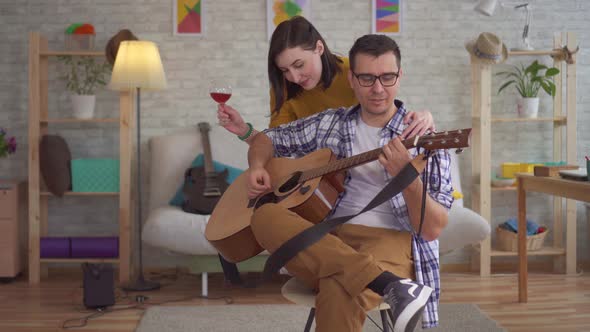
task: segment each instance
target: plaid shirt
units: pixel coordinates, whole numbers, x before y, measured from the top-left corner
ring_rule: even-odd
[[[263,132],[273,141],[276,157],[287,157],[298,158],[322,148],[330,148],[339,159],[352,156],[352,143],[355,135],[356,123],[360,114],[360,107],[332,109],[294,121],[276,128],[268,129]],[[439,248],[438,240],[428,242],[417,235],[412,228],[407,207],[402,194],[402,192],[389,200],[395,217],[394,222],[403,229],[413,234],[412,249],[416,274],[416,281],[430,287],[434,290],[426,306],[423,317],[423,328],[438,326],[438,303],[440,295],[440,281]],[[427,167],[429,174],[427,189],[429,196],[449,210],[453,201],[450,174],[450,157],[447,150],[435,150],[432,154]],[[394,100],[398,110],[393,117],[381,132],[380,145],[382,147],[393,138],[400,135],[405,127],[402,120],[407,113],[402,101]],[[384,167],[384,177],[388,184],[391,177]],[[410,154],[414,157],[419,153],[415,149],[409,149]],[[349,174],[345,182],[350,180]],[[424,173],[421,178],[424,182]]]

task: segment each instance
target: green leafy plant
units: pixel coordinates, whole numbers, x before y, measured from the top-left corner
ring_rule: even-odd
[[[496,76],[503,76],[509,80],[502,84],[498,90],[498,94],[510,85],[515,85],[517,90],[522,97],[529,98],[533,98],[538,96],[538,92],[542,87],[545,92],[553,97],[555,96],[556,88],[555,84],[553,82],[553,77],[559,73],[559,69],[553,67],[549,68],[536,60],[527,67],[522,64],[519,66],[513,66],[513,71],[508,71],[498,72]]]
[[[72,92],[79,95],[93,95],[97,86],[105,86],[107,76],[112,70],[111,66],[107,61],[98,62],[94,57],[86,56],[60,56],[59,59],[65,66],[67,70],[60,78],[65,80],[67,89]]]

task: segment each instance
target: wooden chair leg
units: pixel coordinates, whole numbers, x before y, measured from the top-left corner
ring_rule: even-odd
[[[315,308],[311,308],[309,314],[304,331],[305,332],[309,332],[311,328],[311,326],[314,320],[315,314]]]

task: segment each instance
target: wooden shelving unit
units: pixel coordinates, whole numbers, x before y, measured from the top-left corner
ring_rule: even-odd
[[[96,51],[90,52],[49,50],[47,40],[37,32],[29,32],[29,123],[28,188],[29,230],[28,267],[29,284],[39,284],[41,277],[41,271],[45,273],[42,263],[65,263],[104,262],[118,265],[120,283],[130,281],[131,267],[131,213],[132,209],[131,184],[131,162],[132,150],[131,127],[134,123],[132,119],[133,101],[131,92],[120,92],[119,105],[119,118],[93,119],[50,118],[48,110],[48,63],[49,57],[68,55],[75,56],[91,56],[102,57],[105,53]],[[48,199],[53,195],[42,189],[42,182],[40,176],[39,153],[39,145],[42,135],[47,133],[49,124],[61,124],[75,123],[80,124],[91,123],[119,123],[120,188],[118,192],[66,192],[64,196],[87,196],[91,197],[110,196],[119,196],[118,218],[119,230],[119,257],[112,259],[81,259],[77,258],[51,259],[40,259],[40,237],[47,234],[48,206]]]
[[[566,63],[562,48],[565,44],[569,50],[575,50],[578,45],[575,33],[568,32],[554,34],[553,50],[509,51],[509,57],[524,56],[554,56],[554,66],[560,69],[560,73],[555,77],[556,95],[553,101],[553,117],[529,119],[513,118],[492,118],[492,65],[482,64],[471,58],[472,90],[472,172],[474,188],[472,195],[472,209],[488,220],[492,220],[492,191],[516,191],[516,187],[498,188],[491,187],[492,143],[491,124],[505,126],[511,123],[542,122],[553,123],[553,140],[552,144],[553,160],[558,161],[564,160],[563,155],[565,151],[565,161],[569,164],[577,164],[576,147],[576,63]],[[553,244],[538,251],[528,251],[528,255],[545,255],[561,257],[566,256],[566,273],[575,274],[576,254],[576,203],[572,200],[567,200],[566,207],[567,222],[566,247],[563,243],[562,210],[562,199],[555,196],[553,206]],[[494,250],[491,245],[491,237],[487,237],[476,249],[472,258],[472,266],[479,266],[480,276],[487,276],[491,275],[491,257],[517,256],[516,252]],[[565,108],[563,108],[564,98],[562,91],[564,80],[566,85]],[[565,143],[562,138],[565,132]]]
[[[83,119],[63,118],[56,118],[52,119],[49,119],[41,120],[42,123],[119,123],[121,119],[115,118],[91,119]]]

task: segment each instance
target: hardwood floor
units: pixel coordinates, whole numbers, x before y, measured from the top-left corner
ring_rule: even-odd
[[[525,304],[517,303],[517,274],[504,275],[481,278],[477,274],[442,273],[443,292],[441,301],[448,303],[474,303],[509,331],[590,331],[590,274],[569,277],[559,274],[529,273],[529,302]],[[125,294],[117,289],[117,305],[113,307],[113,311],[89,320],[86,326],[73,330],[125,332],[134,330],[142,314],[142,309],[154,304],[171,305],[225,305],[225,299],[231,298],[234,304],[282,304],[289,303],[280,296],[280,287],[286,279],[280,278],[254,289],[232,287],[225,285],[222,274],[212,274],[209,279],[210,299],[200,299],[200,277],[168,270],[160,274],[151,274],[150,278],[160,281],[163,286],[161,290],[141,293],[149,297],[145,303],[137,305],[134,294]],[[24,277],[7,284],[0,284],[0,331],[12,332],[63,331],[62,326],[65,320],[80,318],[94,313],[83,309],[81,277],[77,271],[52,271],[48,279],[42,281],[40,286],[30,287]],[[68,325],[77,325],[80,321],[69,321]]]

